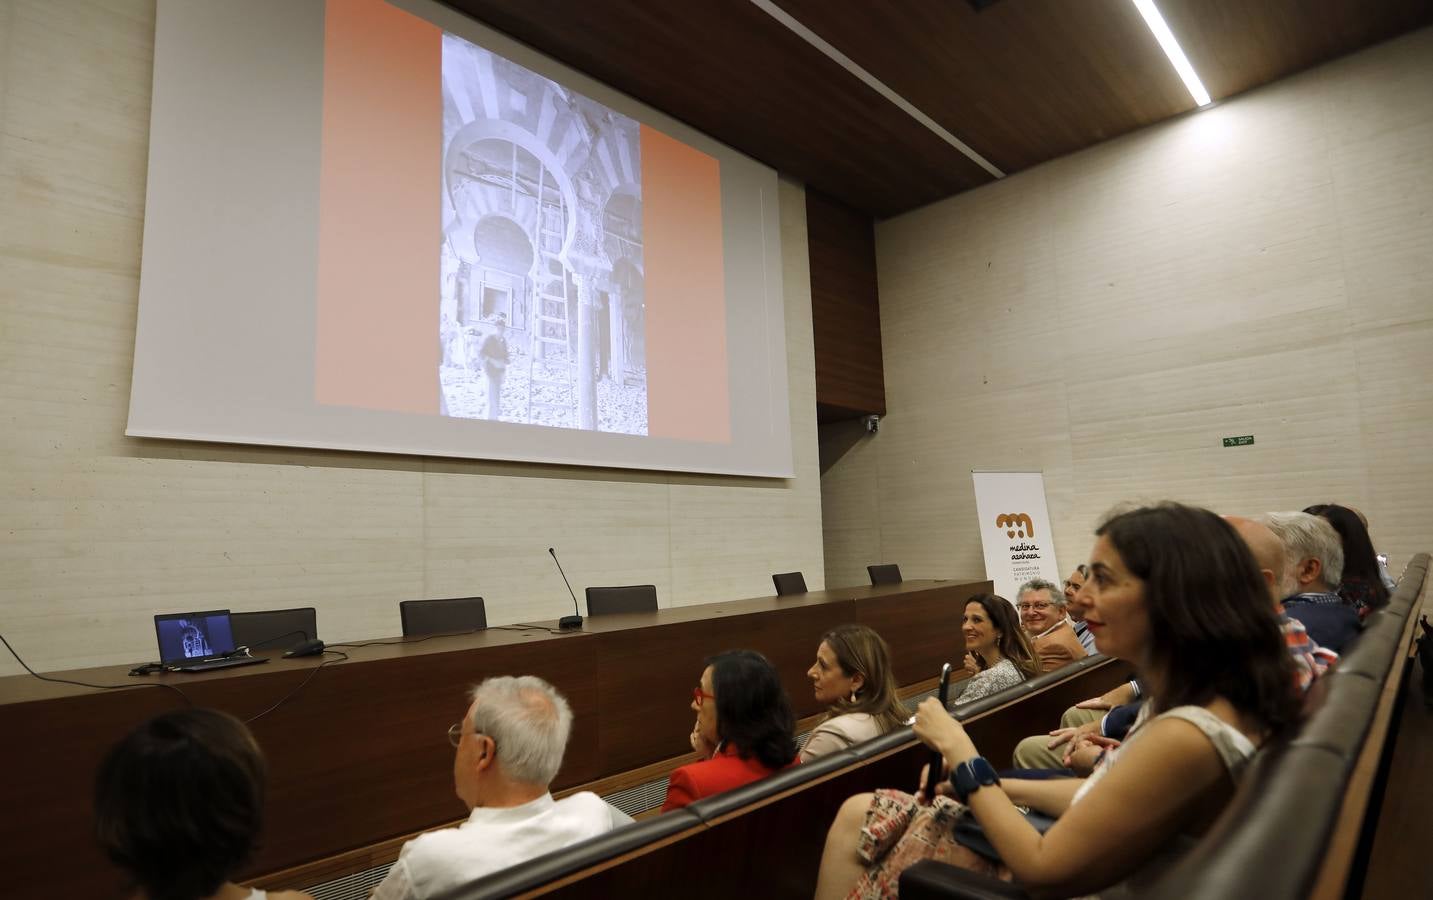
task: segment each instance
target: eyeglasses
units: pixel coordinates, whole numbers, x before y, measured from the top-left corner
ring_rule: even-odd
[[[1045,611],[1051,608],[1051,604],[1044,602],[1038,602],[1034,603],[1026,603],[1018,604],[1017,609],[1022,612],[1031,611]]]
[[[462,726],[462,722],[451,725],[447,732],[450,744],[455,748],[460,746],[463,735]]]
[[[704,692],[700,687],[693,688],[693,696],[694,702],[700,706],[705,700],[709,699],[713,701],[716,699],[715,695]]]

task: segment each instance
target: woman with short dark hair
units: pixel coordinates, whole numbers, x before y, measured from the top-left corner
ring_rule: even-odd
[[[949,785],[937,774],[942,794],[928,805],[893,790],[849,798],[829,831],[816,894],[818,898],[884,896],[895,888],[901,871],[921,858],[932,857],[1020,884],[1033,894],[1063,896],[1099,893],[1103,897],[1134,895],[1212,825],[1230,799],[1254,750],[1295,723],[1299,707],[1292,662],[1261,572],[1246,544],[1228,523],[1207,510],[1164,504],[1115,515],[1097,530],[1089,580],[1077,595],[1104,653],[1132,662],[1149,691],[1149,699],[1124,744],[1108,752],[1088,779],[1001,780],[961,726],[932,699],[917,710],[914,734],[941,754],[951,775]],[[1021,806],[1057,819],[1043,832],[1021,812]],[[971,841],[970,825],[978,825],[981,841]]]
[[[703,759],[676,769],[671,776],[663,811],[680,808],[698,799],[738,787],[764,777],[795,762],[794,717],[777,671],[763,655],[751,650],[733,650],[709,658],[693,695],[692,708],[698,714],[690,743]]]
[[[858,624],[843,624],[827,632],[818,644],[816,660],[807,673],[812,680],[816,700],[828,706],[827,716],[813,731],[802,748],[799,759],[803,762],[886,733],[903,725],[911,712],[900,700],[886,642],[871,628]]]
[[[231,879],[250,857],[261,830],[266,772],[263,756],[248,729],[231,715],[210,709],[186,709],[153,717],[114,746],[105,757],[97,775],[94,806],[97,838],[111,860],[131,877],[139,898],[153,900],[312,900],[301,892],[268,893],[235,885]]]

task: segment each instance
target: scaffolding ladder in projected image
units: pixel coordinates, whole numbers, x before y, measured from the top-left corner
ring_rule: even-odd
[[[576,363],[570,341],[570,308],[567,272],[560,256],[564,235],[564,208],[560,192],[552,191],[553,205],[547,203],[546,176],[540,174],[538,188],[537,219],[534,245],[538,250],[539,270],[535,286],[535,305],[530,352],[528,358],[528,422],[563,427],[577,427]],[[554,421],[552,413],[565,413],[561,421]],[[547,411],[547,416],[535,417],[534,412]]]

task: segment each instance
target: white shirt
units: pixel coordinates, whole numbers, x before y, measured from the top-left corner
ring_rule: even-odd
[[[556,802],[550,793],[521,806],[505,808],[474,808],[467,821],[459,826],[423,834],[405,844],[398,859],[373,895],[373,900],[420,900],[527,860],[601,834],[634,820],[591,793],[582,791]]]

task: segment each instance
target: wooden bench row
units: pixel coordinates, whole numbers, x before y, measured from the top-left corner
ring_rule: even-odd
[[[696,803],[486,877],[445,896],[444,900],[518,896],[597,897],[633,896],[732,897],[758,889],[761,897],[810,897],[828,825],[842,801],[854,793],[892,786],[913,789],[928,751],[914,739],[908,727],[789,770],[761,781]],[[993,759],[1008,759],[1018,741],[1030,732],[1030,722],[1055,722],[1071,704],[1106,691],[1129,676],[1127,665],[1104,657],[1091,657],[956,710],[977,742]]]
[[[1372,616],[1361,639],[1313,689],[1306,719],[1294,735],[1259,755],[1225,813],[1200,843],[1153,887],[1150,896],[1159,898],[1290,897],[1358,897],[1377,823],[1380,798],[1397,735],[1395,713],[1410,676],[1414,626],[1429,567],[1429,555],[1420,553],[1409,565],[1389,605]],[[853,794],[881,787],[912,789],[927,753],[905,728],[751,785],[499,872],[445,895],[441,900],[550,896],[577,898],[670,895],[729,898],[758,891],[761,897],[810,897],[827,829],[840,803]],[[957,711],[979,747],[993,759],[1006,760],[1021,737],[1047,729],[1069,705],[1113,687],[1129,674],[1123,662],[1092,657]],[[927,862],[912,869],[900,888],[906,897],[1020,897],[1019,887]]]

